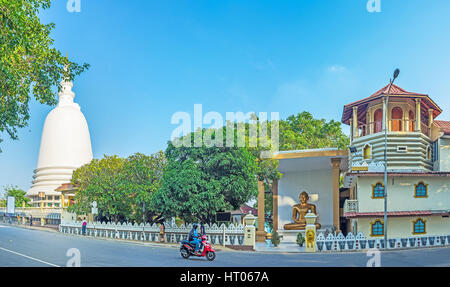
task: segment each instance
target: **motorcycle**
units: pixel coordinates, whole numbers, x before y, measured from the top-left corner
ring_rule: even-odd
[[[207,241],[206,239],[206,235],[202,235],[198,237],[201,239],[201,247],[202,245],[203,249],[197,252],[195,250],[195,244],[191,244],[188,240],[182,240],[180,243],[180,251],[181,255],[184,259],[188,259],[190,256],[205,257],[210,261],[214,260],[216,256],[215,251]]]

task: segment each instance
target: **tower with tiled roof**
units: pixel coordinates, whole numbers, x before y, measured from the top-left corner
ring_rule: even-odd
[[[344,214],[350,221],[351,231],[359,231],[370,237],[383,239],[385,225],[383,221],[384,209],[384,172],[385,133],[387,129],[387,159],[388,181],[387,191],[388,211],[387,233],[390,238],[401,237],[450,234],[450,121],[434,120],[442,113],[442,109],[426,94],[409,92],[393,84],[386,105],[386,96],[389,84],[370,96],[344,106],[342,120],[344,124],[350,125],[351,139],[349,170],[345,176],[345,186],[350,188],[350,198],[344,206]]]

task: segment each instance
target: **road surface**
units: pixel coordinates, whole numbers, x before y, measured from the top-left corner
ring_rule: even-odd
[[[16,267],[33,266],[48,267],[67,266],[68,261],[74,258],[74,254],[67,256],[68,249],[75,248],[80,251],[80,266],[85,267],[94,267],[98,266],[107,267],[141,267],[145,266],[172,267],[276,267],[284,266],[297,267],[305,266],[314,267],[333,267],[337,266],[358,267],[365,267],[369,258],[365,252],[331,253],[318,253],[314,254],[294,253],[286,254],[231,251],[222,250],[217,252],[216,261],[210,262],[203,258],[182,259],[177,248],[129,242],[123,242],[62,234],[57,232],[28,229],[6,225],[0,225],[0,267],[6,267],[11,266]],[[450,247],[381,252],[381,266],[445,266],[450,267]]]

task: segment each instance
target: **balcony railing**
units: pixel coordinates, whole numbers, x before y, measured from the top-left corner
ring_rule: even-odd
[[[415,120],[390,120],[388,123],[388,131],[393,132],[415,132]],[[379,122],[372,122],[368,124],[362,124],[358,126],[358,132],[357,136],[361,137],[364,136],[379,133],[384,131],[382,122],[378,121]],[[426,125],[422,123],[421,126],[421,132],[426,135],[430,137],[430,128]]]

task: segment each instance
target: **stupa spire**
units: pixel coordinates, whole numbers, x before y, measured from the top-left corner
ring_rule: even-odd
[[[61,89],[58,94],[59,96],[59,102],[58,106],[70,105],[74,105],[74,100],[75,94],[72,90],[74,84],[63,75],[62,80],[60,83]],[[69,64],[66,64],[64,68],[66,74],[69,70]],[[67,52],[66,54],[66,61],[67,59]]]

